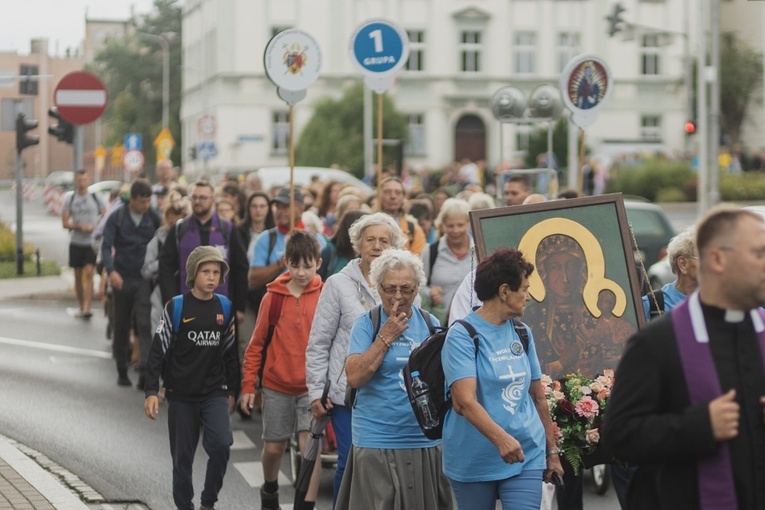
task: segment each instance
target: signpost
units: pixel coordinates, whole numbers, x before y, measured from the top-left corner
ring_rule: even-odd
[[[277,95],[289,105],[290,134],[289,138],[290,146],[289,154],[290,164],[290,229],[294,229],[294,105],[305,97],[307,88],[318,79],[322,63],[321,51],[317,42],[307,33],[297,29],[288,29],[278,33],[271,38],[264,52],[264,65],[267,76],[277,87]]]
[[[126,172],[136,173],[140,171],[143,167],[145,160],[143,155],[141,151],[137,150],[126,150],[123,155],[123,167]]]
[[[154,141],[154,145],[156,149],[157,162],[158,162],[164,159],[170,159],[172,150],[175,145],[175,141],[169,129],[167,128],[163,128]]]
[[[364,77],[365,84],[378,94],[378,145],[377,170],[378,204],[382,203],[380,182],[382,174],[383,160],[382,156],[383,140],[383,93],[394,84],[395,77],[399,70],[403,68],[409,58],[409,43],[407,33],[394,23],[384,18],[371,18],[358,25],[350,39],[349,48],[349,53],[352,63]],[[370,143],[365,139],[365,144]]]

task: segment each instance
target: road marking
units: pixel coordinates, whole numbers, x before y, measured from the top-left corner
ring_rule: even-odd
[[[112,354],[108,352],[90,349],[79,348],[63,345],[45,343],[18,339],[4,337],[0,337],[0,344],[14,345],[31,348],[81,355],[104,359],[112,359]]]
[[[243,450],[257,447],[249,438],[244,431],[240,430],[233,430],[233,445],[231,446],[231,450]]]
[[[243,462],[233,463],[234,467],[238,470],[247,483],[254,488],[259,488],[264,483],[263,472],[261,462]],[[280,486],[291,486],[291,482],[281,470],[278,476],[278,482]],[[285,510],[290,507],[283,504],[281,506],[283,510]]]

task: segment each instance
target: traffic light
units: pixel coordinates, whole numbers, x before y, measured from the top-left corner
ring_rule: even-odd
[[[621,31],[622,29],[621,25],[626,22],[621,16],[626,10],[620,3],[616,3],[614,7],[613,13],[605,18],[609,23],[608,35],[612,38],[616,33]]]
[[[48,115],[58,121],[58,125],[53,126],[48,127],[48,133],[56,137],[58,141],[62,141],[66,143],[72,144],[74,136],[74,126],[61,117],[56,107],[48,109]]]
[[[39,136],[26,134],[30,131],[37,128],[38,124],[38,120],[27,120],[23,113],[19,113],[16,120],[16,144],[17,152],[20,154],[23,149],[29,146],[35,145],[39,143]]]
[[[685,131],[687,135],[691,135],[695,134],[696,130],[696,122],[693,120],[687,120],[684,126]]]

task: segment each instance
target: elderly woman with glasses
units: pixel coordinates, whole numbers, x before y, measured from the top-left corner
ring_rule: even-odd
[[[344,368],[352,326],[357,318],[380,303],[380,295],[370,282],[370,269],[373,261],[390,248],[402,248],[406,241],[405,235],[392,217],[380,212],[369,215],[355,211],[347,211],[339,223],[344,226],[346,219],[357,213],[364,215],[353,221],[347,233],[353,250],[360,255],[349,262],[337,273],[327,279],[318,302],[311,329],[306,355],[306,377],[312,414],[316,419],[327,414],[320,401],[326,381],[331,381],[328,406],[338,446],[338,460],[335,476],[334,495],[338,493],[351,444],[351,409],[344,405],[346,381]],[[338,232],[335,239],[343,233]]]
[[[452,496],[446,479],[442,473],[440,441],[432,441],[424,436],[411,409],[403,383],[402,370],[412,350],[423,342],[430,334],[430,327],[438,326],[437,319],[413,306],[420,287],[426,280],[420,259],[406,250],[389,249],[372,262],[369,278],[372,286],[377,289],[381,297],[379,331],[373,323],[372,313],[365,313],[357,318],[352,329],[345,367],[348,385],[358,390],[353,406],[352,427],[353,444],[337,500],[336,509],[358,509],[363,508],[429,510],[452,508]]]

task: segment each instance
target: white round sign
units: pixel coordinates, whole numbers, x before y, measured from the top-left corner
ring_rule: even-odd
[[[278,33],[269,41],[264,52],[264,64],[266,73],[269,78],[277,87],[289,91],[296,91],[305,90],[318,79],[321,68],[321,53],[318,43],[307,33],[297,29],[288,29]]]
[[[611,93],[612,83],[610,69],[603,59],[595,55],[583,54],[575,57],[569,62],[561,74],[560,85],[561,96],[565,105],[572,113],[572,121],[581,128],[585,129],[594,122],[597,116],[597,112],[603,105]]]
[[[123,165],[125,169],[130,172],[137,172],[142,169],[145,160],[143,155],[141,151],[137,150],[129,150],[124,152],[123,159]]]
[[[206,138],[210,138],[214,136],[216,129],[216,120],[214,116],[210,115],[203,115],[198,121],[198,132],[201,137]]]

